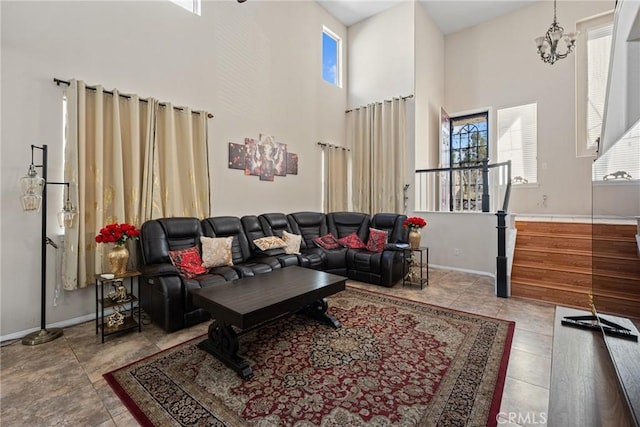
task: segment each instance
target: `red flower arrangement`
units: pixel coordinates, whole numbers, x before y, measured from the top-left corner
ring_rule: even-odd
[[[426,226],[428,224],[427,223],[423,218],[419,217],[409,217],[404,221],[403,226],[405,228],[412,230],[420,229]]]
[[[114,224],[110,224],[101,229],[99,233],[95,238],[96,243],[115,243],[116,246],[124,246],[128,239],[136,240],[139,238],[140,230],[133,225],[126,223],[119,224],[115,222]]]

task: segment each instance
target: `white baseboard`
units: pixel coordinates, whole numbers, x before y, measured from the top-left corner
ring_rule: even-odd
[[[436,265],[430,263],[429,268],[444,270],[448,270],[467,273],[480,275],[495,278],[495,274],[483,271],[479,271],[467,269],[448,266]]]
[[[90,321],[95,321],[96,317],[95,313],[91,313],[86,315],[46,325],[47,328],[63,328],[73,326]],[[30,333],[35,332],[41,329],[37,327],[1,336],[0,337],[0,343],[4,343],[3,342],[22,338]],[[110,308],[105,311],[105,315],[112,314],[113,310],[114,309]]]

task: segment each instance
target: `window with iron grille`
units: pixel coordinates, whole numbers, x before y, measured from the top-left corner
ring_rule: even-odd
[[[450,123],[450,165],[454,168],[458,167],[481,166],[483,161],[488,159],[489,154],[488,143],[488,111],[468,115],[452,117]],[[450,181],[453,210],[475,210],[480,209],[481,198],[483,189],[482,169],[475,169],[453,174]]]

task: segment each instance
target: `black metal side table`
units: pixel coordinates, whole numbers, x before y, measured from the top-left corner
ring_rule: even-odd
[[[134,279],[142,275],[137,271],[128,271],[122,275],[117,275],[112,278],[106,278],[99,274],[95,274],[96,328],[96,336],[101,330],[101,339],[103,344],[106,336],[120,332],[132,330],[136,328],[141,332],[141,313],[139,287],[139,281],[137,292],[134,293]],[[113,325],[109,325],[105,318],[105,309],[112,308],[123,315],[122,323]],[[125,288],[120,299],[113,299],[107,291],[107,297],[105,297],[105,288],[112,284],[115,292],[120,284]],[[134,306],[138,306],[138,311],[137,320],[134,313]],[[127,288],[125,284],[127,278],[130,285]],[[98,292],[98,286],[101,290],[99,296]],[[102,307],[98,311],[98,305]],[[135,301],[139,304],[134,305]]]
[[[416,284],[422,289],[424,284],[429,285],[429,247],[420,247],[418,248],[407,248],[402,250],[403,258],[403,286],[407,284],[411,285]],[[426,278],[423,273],[423,267],[426,267]]]

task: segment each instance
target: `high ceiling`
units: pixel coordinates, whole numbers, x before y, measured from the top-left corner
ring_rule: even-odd
[[[452,33],[478,24],[527,6],[538,0],[417,0],[422,4],[429,15],[436,23],[444,34]],[[322,6],[345,25],[350,26],[390,8],[405,0],[315,0]]]

